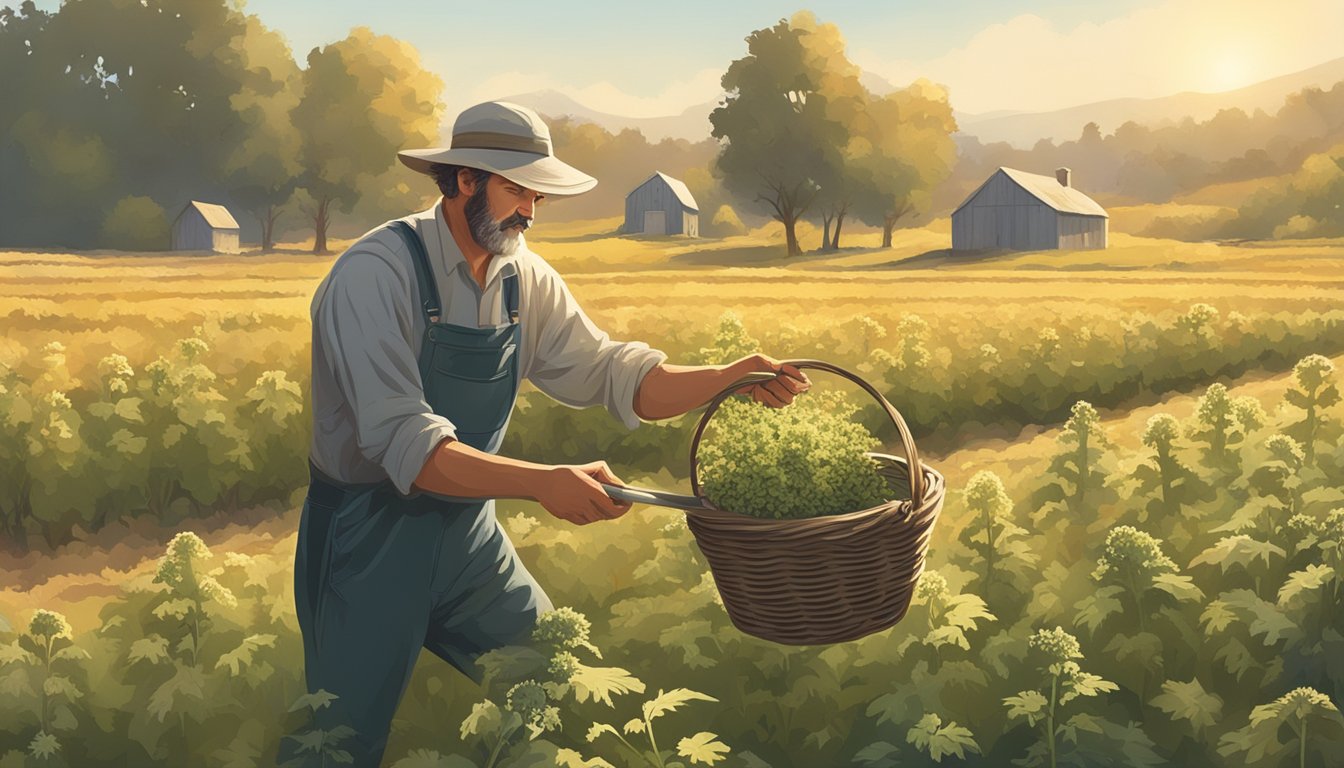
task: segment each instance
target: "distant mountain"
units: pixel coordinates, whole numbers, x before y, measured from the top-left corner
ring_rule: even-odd
[[[613,133],[628,128],[634,128],[642,132],[649,141],[656,142],[666,138],[680,138],[696,141],[708,139],[711,129],[708,116],[720,103],[717,99],[688,107],[679,114],[648,118],[625,117],[593,110],[564,94],[550,89],[509,96],[500,99],[528,107],[547,117],[569,117],[577,121],[595,124]],[[444,126],[443,135],[445,139],[451,137],[451,123]]]
[[[1207,120],[1223,109],[1239,108],[1251,115],[1257,108],[1271,114],[1277,112],[1289,94],[1313,86],[1328,88],[1344,80],[1344,57],[1299,72],[1278,77],[1236,90],[1212,94],[1187,92],[1165,97],[1145,99],[1131,98],[1115,99],[1048,112],[1018,113],[956,114],[961,133],[976,136],[982,143],[1005,142],[1027,150],[1043,137],[1057,141],[1078,139],[1086,122],[1097,122],[1103,133],[1109,133],[1128,120],[1151,127],[1159,127],[1189,118],[1199,121]]]
[[[1027,113],[1005,110],[976,114],[954,111],[961,133],[978,138],[983,143],[1006,142],[1027,150],[1043,137],[1057,141],[1077,139],[1086,123],[1097,122],[1103,133],[1109,133],[1128,120],[1155,128],[1186,119],[1207,120],[1222,109],[1237,107],[1250,114],[1259,109],[1272,114],[1280,108],[1286,96],[1309,86],[1330,87],[1344,79],[1344,57],[1305,70],[1271,79],[1240,89],[1212,94],[1187,92],[1165,97],[1113,99],[1049,112]],[[613,133],[628,128],[639,129],[652,143],[671,137],[700,142],[710,136],[709,114],[718,106],[722,97],[687,107],[680,114],[648,118],[627,117],[594,110],[555,90],[543,90],[504,97],[551,117],[567,116],[576,120],[596,124]],[[897,88],[880,76],[864,70],[860,78],[865,87],[879,94],[892,92]],[[443,127],[442,135],[446,143],[451,134],[451,121]]]

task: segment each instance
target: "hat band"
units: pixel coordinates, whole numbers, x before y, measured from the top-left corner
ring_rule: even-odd
[[[465,132],[453,134],[451,149],[479,149],[529,152],[551,156],[552,148],[550,140],[491,132]]]

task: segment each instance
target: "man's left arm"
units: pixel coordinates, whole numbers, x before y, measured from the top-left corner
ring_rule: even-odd
[[[657,365],[644,376],[637,389],[634,407],[638,417],[647,421],[674,417],[704,405],[725,388],[750,373],[764,372],[777,374],[775,379],[743,389],[743,393],[751,396],[753,400],[774,407],[781,407],[792,402],[796,395],[808,389],[810,383],[805,374],[793,366],[782,364],[766,355],[754,354],[725,365],[711,366],[683,366],[664,363]]]
[[[666,355],[642,342],[614,342],[585,315],[561,278],[549,265],[539,265],[540,276],[530,297],[536,343],[527,377],[541,390],[561,402],[576,407],[603,405],[631,430],[641,421],[674,417],[708,403],[719,391],[751,372],[784,373],[771,382],[756,385],[745,391],[759,402],[778,407],[792,401],[794,395],[808,387],[807,377],[792,366],[784,366],[763,355],[751,355],[724,366],[683,366],[668,364]]]

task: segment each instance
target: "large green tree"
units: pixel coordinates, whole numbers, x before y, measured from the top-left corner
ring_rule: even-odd
[[[248,16],[242,44],[247,55],[248,69],[239,89],[231,99],[246,128],[224,159],[223,171],[230,195],[239,207],[249,211],[260,223],[262,250],[272,250],[276,223],[283,206],[293,195],[301,168],[299,164],[300,136],[289,115],[300,100],[301,73],[284,38],[263,25],[256,16]]]
[[[824,186],[835,178],[837,153],[847,145],[850,136],[846,121],[854,94],[849,82],[857,82],[853,66],[843,57],[843,44],[834,25],[820,25],[809,12],[800,12],[790,19],[747,36],[748,54],[732,63],[721,81],[727,96],[724,105],[711,112],[712,135],[724,143],[717,164],[730,192],[754,208],[765,211],[784,225],[788,255],[800,254],[795,224],[811,209]]]
[[[956,147],[951,137],[956,125],[946,93],[942,88],[925,80],[918,80],[908,87],[868,101],[862,134],[849,145],[848,163],[854,190],[853,211],[866,224],[883,227],[882,247],[891,247],[893,229],[901,218],[927,207],[933,189],[949,176],[956,162]]]
[[[334,210],[350,212],[363,193],[371,191],[377,180],[395,166],[397,150],[436,143],[443,105],[440,101],[442,80],[422,68],[417,50],[405,43],[361,27],[353,29],[347,38],[310,52],[302,79],[304,95],[290,115],[301,136],[300,162],[304,172],[300,184],[309,199],[304,211],[312,219],[315,235],[313,253],[327,253],[327,233]]]
[[[57,13],[41,14],[29,3],[0,15],[0,59],[5,65],[1,171],[6,181],[0,194],[0,230],[9,244],[97,246],[109,215],[121,201],[151,199],[171,216],[192,198],[232,204],[230,192],[254,184],[248,177],[266,165],[244,148],[259,134],[274,133],[275,121],[289,122],[284,110],[258,108],[260,103],[279,98],[292,86],[294,66],[281,39],[228,0],[89,0],[65,2]]]

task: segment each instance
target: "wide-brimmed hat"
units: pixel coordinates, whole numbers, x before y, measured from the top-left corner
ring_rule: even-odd
[[[459,115],[454,124],[451,147],[404,150],[397,153],[401,162],[413,170],[428,174],[433,164],[457,165],[487,170],[537,192],[557,196],[576,195],[590,190],[597,185],[597,180],[554,157],[549,129],[536,112],[523,106],[505,102],[486,102],[466,109]]]

